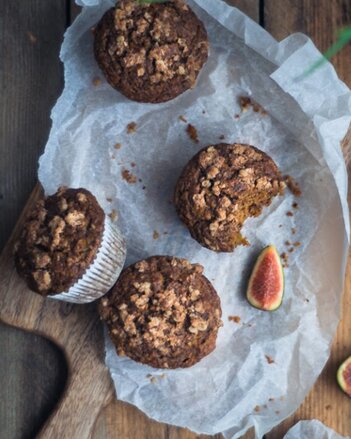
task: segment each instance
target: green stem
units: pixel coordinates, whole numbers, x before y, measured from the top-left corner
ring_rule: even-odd
[[[334,56],[348,44],[351,40],[351,28],[346,28],[338,32],[338,38],[336,42],[323,54],[323,56],[308,68],[298,79],[303,79],[311,74]]]

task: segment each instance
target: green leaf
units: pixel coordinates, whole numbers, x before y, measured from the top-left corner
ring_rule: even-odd
[[[302,74],[297,78],[297,80],[306,78],[323,65],[340,51],[351,41],[351,27],[347,27],[338,31],[338,38],[336,42],[325,52],[321,58],[314,63]]]

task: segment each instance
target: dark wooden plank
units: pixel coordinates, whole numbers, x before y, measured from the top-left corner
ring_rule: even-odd
[[[66,0],[0,0],[0,88],[1,92],[0,121],[0,249],[6,241],[35,183],[38,157],[45,144],[50,126],[50,111],[62,87],[62,69],[58,56],[63,33],[66,25]],[[1,391],[0,408],[0,437],[6,439],[25,439],[33,437],[59,397],[66,379],[65,363],[59,350],[45,339],[0,325],[0,387]]]
[[[313,389],[297,412],[268,435],[268,439],[281,439],[289,428],[301,419],[310,419],[317,418],[343,435],[351,436],[351,406],[347,398],[338,388],[335,378],[337,367],[345,357],[351,353],[351,341],[350,337],[351,319],[350,307],[351,303],[351,268],[349,259],[343,306],[343,314],[333,346],[331,356],[322,374]],[[337,30],[351,24],[351,2],[347,0],[317,0],[286,0],[282,1],[270,0],[265,0],[264,20],[267,30],[280,40],[294,32],[303,32],[309,35],[321,51],[325,51],[336,39]],[[347,84],[351,87],[351,43],[332,60],[339,75]]]
[[[286,0],[282,1],[272,0],[264,0],[264,21],[266,29],[276,38],[280,40],[295,32],[301,32],[305,33],[311,37],[318,48],[323,52],[335,42],[337,38],[337,31],[343,27],[351,25],[351,0]],[[332,61],[335,66],[340,77],[351,87],[351,44],[348,44],[339,54],[334,57]]]

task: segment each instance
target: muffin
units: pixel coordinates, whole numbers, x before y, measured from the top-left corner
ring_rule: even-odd
[[[220,299],[212,285],[203,274],[203,267],[197,264],[192,264],[186,260],[168,256],[154,256],[131,265],[123,271],[115,286],[100,302],[99,309],[101,317],[107,324],[110,335],[118,354],[157,368],[183,368],[191,366],[213,351],[215,347],[218,329],[222,325]]]
[[[174,202],[178,215],[188,228],[192,237],[205,247],[216,252],[231,252],[239,245],[248,245],[247,241],[240,232],[244,222],[248,217],[256,217],[260,215],[264,206],[268,206],[274,197],[283,194],[285,185],[281,174],[277,166],[269,156],[253,146],[241,144],[221,144],[205,147],[189,161],[178,180],[175,191]]]
[[[118,230],[105,215],[94,196],[88,191],[84,189],[76,189],[60,188],[57,193],[38,202],[27,219],[19,239],[15,246],[15,265],[20,276],[24,278],[31,290],[42,295],[70,302],[81,303],[90,302],[104,295],[116,281],[123,267],[126,252],[124,240]]]
[[[108,10],[98,24],[95,30],[94,52],[97,62],[110,85],[132,100],[147,103],[158,103],[171,100],[187,90],[195,86],[197,77],[208,56],[208,41],[206,31],[202,23],[183,0],[172,0],[161,3],[141,4],[134,0],[119,0],[115,7]]]

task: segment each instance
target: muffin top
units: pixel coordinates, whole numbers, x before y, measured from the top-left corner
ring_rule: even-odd
[[[96,59],[106,78],[109,83],[129,98],[136,101],[153,103],[164,102],[172,99],[195,85],[197,76],[208,56],[208,41],[206,31],[202,23],[185,3],[181,0],[174,0],[161,3],[141,4],[134,0],[120,0],[115,7],[107,11],[100,21],[95,31],[95,37],[94,50]]]
[[[79,280],[93,261],[101,244],[104,228],[104,220],[105,216],[95,197],[88,191],[84,189],[74,189],[60,188],[57,193],[38,202],[27,219],[20,237],[15,247],[15,262],[17,270],[21,276],[25,278],[30,288],[44,296],[51,295],[67,291],[75,283]]]
[[[192,237],[204,246],[212,250],[227,252],[232,251],[238,244],[248,245],[246,239],[240,234],[240,230],[246,218],[250,216],[258,216],[261,212],[263,207],[269,205],[273,197],[283,193],[285,187],[281,174],[273,160],[266,154],[253,146],[240,144],[220,144],[206,147],[193,157],[183,171],[176,185],[174,201],[176,209],[181,219],[188,227]]]
[[[189,367],[211,352],[215,347],[218,329],[221,325],[221,313],[220,300],[215,290],[207,278],[202,273],[204,268],[197,264],[192,264],[186,260],[167,256],[154,256],[128,267],[122,273],[114,288],[100,301],[99,308],[101,317],[107,323],[111,337],[119,355],[125,355],[136,361],[158,368],[180,368]]]

